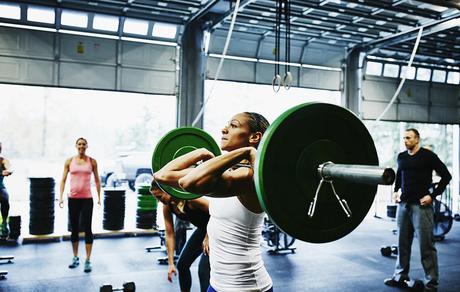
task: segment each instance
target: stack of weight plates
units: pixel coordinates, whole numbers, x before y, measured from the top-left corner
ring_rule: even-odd
[[[9,216],[9,227],[10,231],[9,236],[10,239],[16,240],[19,238],[21,229],[21,216]]]
[[[55,197],[54,188],[55,186],[54,179],[49,177],[43,178],[29,178],[30,182],[30,210],[29,233],[33,235],[44,235],[53,233],[54,229],[54,201]]]
[[[149,229],[156,228],[157,205],[157,201],[155,197],[149,192],[150,185],[139,185],[137,189],[138,196],[137,205],[136,227],[140,229]]]
[[[120,230],[124,228],[125,206],[125,189],[104,189],[104,206],[103,225],[103,229],[108,230]]]

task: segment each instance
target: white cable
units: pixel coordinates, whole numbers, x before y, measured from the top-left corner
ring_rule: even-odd
[[[409,73],[409,69],[411,68],[412,64],[414,58],[422,35],[423,29],[423,27],[420,27],[414,47],[407,67],[404,76],[399,85],[395,93],[389,103],[384,110],[376,120],[378,123],[381,119],[386,113],[394,102],[401,90]]]
[[[221,69],[223,65],[223,62],[226,56],[227,51],[230,41],[232,33],[238,12],[240,1],[241,0],[237,0],[235,6],[231,22],[227,36],[223,51],[217,71],[209,93],[202,106],[199,112],[193,122],[192,125],[194,127],[203,115],[205,107],[209,100],[212,94]]]

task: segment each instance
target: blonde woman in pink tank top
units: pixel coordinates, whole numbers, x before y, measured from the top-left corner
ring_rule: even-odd
[[[96,160],[86,155],[86,151],[88,144],[86,138],[78,138],[76,142],[76,146],[78,154],[70,158],[65,161],[64,170],[60,186],[60,196],[59,205],[62,209],[64,204],[63,197],[67,176],[70,172],[70,191],[68,195],[68,202],[71,231],[71,240],[73,252],[73,258],[69,268],[75,268],[79,266],[78,247],[80,219],[84,227],[85,236],[86,258],[84,272],[91,272],[92,268],[90,259],[93,241],[93,235],[91,227],[92,223],[93,200],[91,190],[91,174],[94,174],[95,181],[98,198],[97,205],[101,205],[100,195],[101,189]]]

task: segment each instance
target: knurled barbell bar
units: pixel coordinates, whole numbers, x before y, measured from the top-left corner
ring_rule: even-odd
[[[280,115],[269,127],[263,136],[258,148],[254,174],[255,187],[260,204],[275,225],[291,236],[307,242],[320,243],[336,240],[348,234],[360,224],[370,209],[379,184],[391,185],[395,178],[395,172],[390,168],[378,167],[378,158],[373,140],[363,123],[351,111],[335,105],[322,103],[305,103],[292,108]],[[165,135],[156,146],[152,159],[152,170],[157,171],[174,158],[201,147],[206,148],[216,155],[220,155],[220,150],[213,138],[200,129],[184,127],[176,129]],[[160,185],[167,193],[182,199],[189,199],[201,197],[176,188]]]

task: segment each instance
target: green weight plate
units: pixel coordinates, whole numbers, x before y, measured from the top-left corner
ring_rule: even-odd
[[[275,120],[265,133],[259,146],[255,168],[255,182],[257,194],[262,207],[276,226],[291,236],[307,242],[322,243],[336,240],[348,234],[362,222],[373,202],[378,187],[334,180],[334,186],[339,196],[346,200],[352,212],[352,216],[348,219],[328,184],[324,184],[318,197],[314,216],[309,218],[308,209],[314,197],[320,178],[317,172],[318,165],[328,161],[340,164],[378,165],[378,158],[373,140],[363,123],[349,110],[335,105],[319,103],[306,103],[288,110]]]
[[[166,164],[176,158],[187,153],[199,148],[206,148],[217,156],[221,153],[220,148],[212,137],[201,129],[190,127],[182,127],[171,131],[164,136],[158,143],[155,148],[152,159],[152,170],[155,172],[162,168]],[[182,199],[194,199],[200,197],[200,195],[194,194],[162,184],[161,186],[164,191],[177,198]]]

